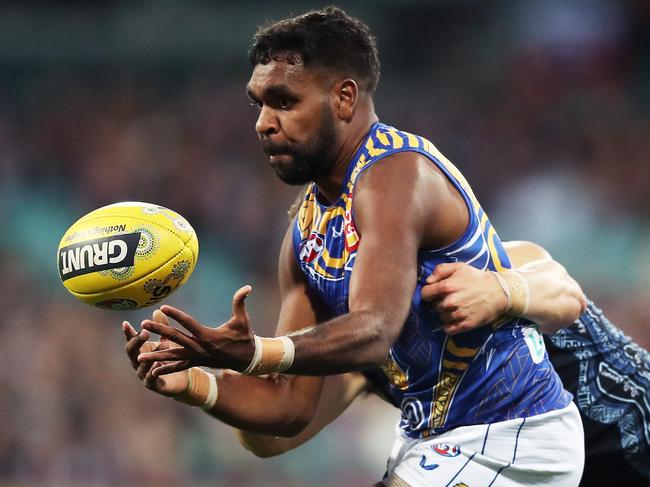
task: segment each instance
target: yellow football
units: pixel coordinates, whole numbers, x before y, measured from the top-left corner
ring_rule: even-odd
[[[59,275],[66,289],[74,296],[84,302],[104,309],[117,310],[127,310],[150,306],[164,299],[186,282],[194,269],[198,258],[198,241],[195,231],[185,218],[173,211],[158,205],[139,202],[120,202],[97,209],[87,214],[74,223],[65,233],[60,241],[57,253]]]

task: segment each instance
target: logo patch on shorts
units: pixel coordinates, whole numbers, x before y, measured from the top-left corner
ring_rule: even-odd
[[[432,449],[438,454],[445,457],[455,457],[460,455],[461,451],[460,446],[456,445],[449,445],[444,443],[440,443],[431,446]]]
[[[433,470],[439,467],[439,465],[434,463],[428,464],[427,465],[427,460],[425,455],[422,455],[422,457],[419,464],[421,468],[422,468],[429,471]]]

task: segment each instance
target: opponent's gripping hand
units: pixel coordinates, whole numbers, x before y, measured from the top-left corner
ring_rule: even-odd
[[[152,362],[138,362],[138,356],[143,353],[169,349],[175,345],[163,336],[160,342],[154,341],[149,341],[149,332],[143,329],[139,334],[128,322],[124,321],[122,327],[127,342],[125,348],[125,350],[132,366],[136,371],[137,377],[144,383],[146,387],[162,395],[172,397],[177,395],[186,390],[188,386],[188,377],[186,371],[161,377],[156,377],[151,374],[151,369],[160,364]],[[153,321],[168,325],[169,323],[166,316],[158,310],[154,310],[152,317]]]
[[[443,330],[449,334],[461,333],[489,323],[503,314],[507,306],[507,297],[493,273],[480,270],[464,263],[444,263],[437,266],[434,271],[426,280],[427,284],[422,289],[422,299],[431,302],[441,319]]]
[[[142,364],[158,362],[150,371],[152,378],[188,369],[194,366],[204,366],[242,371],[250,364],[255,350],[254,337],[245,305],[245,300],[253,288],[245,286],[237,291],[233,298],[233,313],[231,319],[216,329],[205,326],[191,316],[174,307],[166,305],[161,307],[160,311],[183,326],[189,333],[160,322],[145,319],[141,326],[146,330],[156,333],[178,345],[167,350],[143,351],[137,357],[137,361]]]

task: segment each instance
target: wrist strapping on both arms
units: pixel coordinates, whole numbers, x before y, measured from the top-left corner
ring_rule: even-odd
[[[215,375],[207,372],[198,367],[193,367],[188,370],[188,388],[184,391],[173,398],[188,405],[201,407],[208,412],[215,405],[218,395],[218,388]]]
[[[500,272],[492,272],[501,286],[507,298],[507,305],[505,313],[520,317],[524,317],[529,308],[530,300],[530,295],[528,283],[522,274],[512,269],[507,269]]]
[[[295,354],[295,348],[294,343],[288,336],[284,336],[275,338],[260,337],[255,335],[255,351],[250,364],[242,373],[250,375],[263,375],[276,372],[283,372],[290,368],[293,362]]]

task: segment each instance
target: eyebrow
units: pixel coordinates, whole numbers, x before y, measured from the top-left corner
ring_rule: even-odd
[[[264,89],[261,95],[261,98],[268,97],[274,98],[275,97],[284,97],[295,98],[297,97],[296,93],[289,88],[287,84],[275,84],[277,85],[272,85]],[[246,91],[248,98],[255,101],[259,99],[253,92],[250,87],[251,86],[247,84]]]

